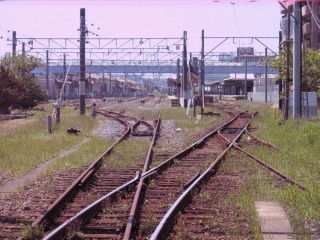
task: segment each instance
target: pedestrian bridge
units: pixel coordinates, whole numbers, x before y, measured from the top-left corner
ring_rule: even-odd
[[[158,66],[145,65],[141,66],[137,65],[132,66],[128,65],[112,65],[106,66],[86,65],[86,73],[136,73],[134,74],[140,73],[144,74],[149,73],[160,73],[177,74],[177,66]],[[216,66],[205,66],[205,74],[220,74],[241,73],[264,74],[266,73],[266,69],[265,65],[243,66],[218,65]],[[64,74],[64,66],[49,66],[49,74]],[[68,74],[77,74],[81,71],[79,65],[70,66]],[[35,68],[32,72],[34,74],[45,74],[47,70],[47,66]],[[277,74],[278,70],[268,66],[267,71],[268,74]]]

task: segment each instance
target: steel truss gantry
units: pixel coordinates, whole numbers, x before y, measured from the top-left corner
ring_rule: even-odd
[[[86,65],[97,65],[101,66],[105,65],[126,66],[176,66],[178,58],[182,59],[182,51],[185,36],[178,38],[152,38],[148,37],[134,38],[86,38]],[[41,38],[29,37],[19,38],[14,34],[11,40],[13,47],[17,53],[27,53],[43,59],[47,58],[46,52],[48,51],[48,56],[50,65],[62,65],[64,60],[64,55],[66,55],[67,64],[75,65],[79,65],[79,46],[80,48],[79,38]],[[207,66],[221,65],[228,64],[233,61],[220,59],[223,54],[236,54],[236,52],[217,51],[218,48],[230,41],[235,45],[239,41],[249,41],[249,45],[255,42],[268,49],[268,56],[273,57],[277,56],[277,50],[272,49],[265,41],[278,41],[278,37],[239,37],[234,36],[230,37],[204,37],[204,42],[203,55]],[[191,55],[195,57],[201,58],[202,51],[200,52],[192,52]],[[255,52],[255,57],[264,56],[264,51]],[[16,51],[18,43],[22,45],[21,50]]]
[[[130,65],[141,64],[148,64],[151,62],[156,62],[160,65],[175,65],[178,58],[181,58],[182,54],[181,51],[183,43],[183,38],[154,38],[144,37],[142,38],[86,38],[86,64],[103,65],[119,64],[122,65],[126,64]],[[59,65],[63,60],[63,55],[66,54],[67,58],[67,64],[78,65],[79,63],[79,49],[80,47],[79,38],[16,38],[16,43],[24,43],[24,49],[20,52],[31,54],[43,59],[46,59],[46,51],[49,52],[50,63],[54,65]]]

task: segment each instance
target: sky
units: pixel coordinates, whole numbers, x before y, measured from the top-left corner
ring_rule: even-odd
[[[11,51],[7,38],[11,39],[13,29],[20,38],[31,37],[35,38],[46,37],[79,37],[78,29],[80,24],[80,8],[86,8],[86,22],[89,29],[102,37],[178,37],[182,37],[183,31],[187,31],[188,37],[188,51],[201,51],[201,31],[204,30],[206,37],[229,37],[233,36],[250,37],[278,37],[280,22],[280,6],[276,0],[235,0],[231,1],[205,0],[122,0],[88,1],[82,0],[56,1],[0,0],[0,57],[6,52]],[[247,39],[240,42],[233,43],[231,39],[216,50],[222,51],[236,51],[236,46],[248,47],[252,46],[251,40]],[[208,50],[218,44],[221,40],[214,39],[205,46]],[[278,44],[277,40],[264,42],[276,51]],[[256,48],[264,49],[259,43]],[[16,46],[19,51],[21,46]]]

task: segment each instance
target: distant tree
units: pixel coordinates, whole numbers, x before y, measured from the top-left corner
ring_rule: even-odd
[[[41,63],[41,59],[28,55],[14,55],[16,56],[8,57],[4,58],[1,62],[9,72],[9,73],[14,75],[18,78],[22,76],[26,77],[33,78],[35,77],[30,73],[33,69],[42,65]]]
[[[303,66],[302,70],[304,71],[305,68],[306,74],[302,74],[302,79],[306,86],[308,91],[313,91],[318,93],[318,97],[320,97],[320,50],[316,50],[308,49],[306,51],[306,57],[305,61],[306,63],[304,67],[304,61],[301,62],[303,62]]]
[[[0,65],[0,113],[9,113],[11,107],[15,106],[16,101],[19,96],[18,89],[19,88],[18,83],[13,75],[10,75],[8,70],[2,65]]]
[[[9,58],[4,58],[1,62],[0,71],[0,113],[9,113],[11,109],[23,109],[30,108],[36,106],[40,102],[47,101],[48,99],[47,95],[43,88],[42,88],[36,84],[34,75],[30,73],[34,68],[41,65],[40,59],[30,56],[17,55]]]
[[[317,92],[319,98],[320,94],[320,50],[307,49],[302,55],[302,76],[301,80],[302,80],[303,91],[310,91]],[[277,69],[279,69],[279,79],[286,80],[286,56],[285,51],[281,51],[277,59],[272,60],[272,66]],[[290,80],[290,86],[292,83],[293,73],[292,64],[293,60],[290,52],[290,66],[289,70],[290,72],[289,76]]]

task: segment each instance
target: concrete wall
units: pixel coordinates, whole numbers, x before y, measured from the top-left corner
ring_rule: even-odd
[[[317,94],[314,92],[308,92],[308,95],[304,92],[302,93],[301,102],[301,106],[302,116],[304,117],[317,116],[317,109],[318,105],[317,100]],[[265,102],[265,93],[263,92],[249,92],[248,95],[248,100],[252,100],[254,102]],[[267,95],[267,99],[268,103],[273,103],[278,104],[279,99],[279,95],[278,92],[268,92]],[[293,95],[294,94],[290,93],[290,101],[289,114],[292,115],[293,109]],[[308,102],[307,100],[307,96],[308,96]]]
[[[254,102],[265,102],[265,93],[263,92],[249,92],[248,95],[248,100],[252,100]],[[277,92],[268,92],[267,95],[267,102],[270,103],[274,103],[278,104],[279,100],[279,93]]]
[[[303,92],[301,98],[301,106],[302,116],[304,117],[317,116],[317,109],[318,105],[317,100],[317,93],[315,92],[308,92],[308,94],[305,93],[307,92]],[[293,110],[293,95],[294,94],[290,93],[290,105],[289,112],[290,116],[292,116]]]

